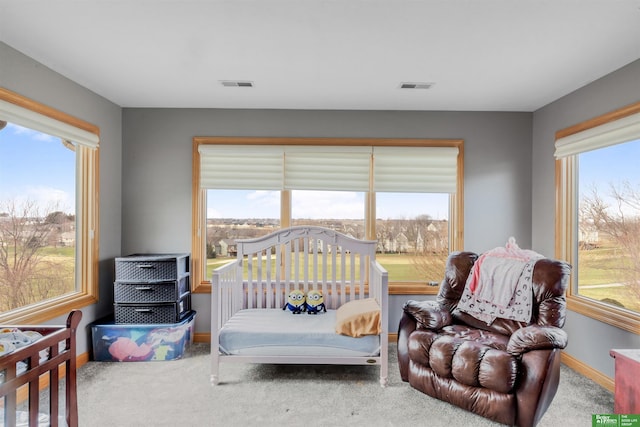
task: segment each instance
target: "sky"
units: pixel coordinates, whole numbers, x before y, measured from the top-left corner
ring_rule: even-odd
[[[0,130],[0,212],[4,210],[2,204],[8,200],[13,200],[19,205],[28,200],[49,211],[57,210],[71,214],[75,214],[75,153],[62,145],[60,139],[9,123],[4,129]]]
[[[13,200],[21,203],[29,199],[45,209],[59,210],[74,215],[75,153],[61,145],[60,139],[14,125],[10,123],[0,133],[0,201]],[[609,184],[619,185],[626,179],[640,191],[640,140],[580,155],[580,188],[585,189],[595,184],[601,188],[602,196],[607,192]],[[207,213],[208,218],[279,218],[280,193],[276,191],[215,190],[210,192]],[[321,219],[326,218],[349,219],[360,219],[364,217],[364,193],[329,191],[292,191],[293,218]],[[395,218],[411,219],[419,215],[428,215],[435,219],[448,219],[448,195],[420,193],[407,194],[391,193],[377,193],[377,217],[382,219]]]
[[[611,192],[611,185],[621,190],[626,183],[630,184],[640,195],[640,139],[632,142],[616,145],[595,151],[583,153],[579,155],[579,185],[581,194],[591,195],[592,189],[597,187],[598,194],[603,200],[611,205],[615,203],[610,196]],[[638,216],[637,210],[626,208],[624,213]],[[610,165],[615,165],[614,169]]]
[[[361,192],[339,191],[309,191],[293,190],[292,195],[292,218],[297,219],[325,219],[329,218],[340,219],[364,219],[365,195]],[[207,218],[280,218],[280,195],[278,191],[209,190],[208,195],[208,203]],[[407,194],[393,193],[378,193],[376,217],[383,219],[411,219],[421,215],[429,215],[434,219],[448,219],[448,194],[438,194],[416,193]]]

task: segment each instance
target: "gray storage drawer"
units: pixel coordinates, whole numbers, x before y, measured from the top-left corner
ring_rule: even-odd
[[[158,304],[125,304],[115,303],[115,324],[137,324],[174,323],[178,322],[189,312],[191,307],[190,294],[186,294],[182,299],[174,303]]]
[[[120,281],[139,282],[177,280],[189,273],[190,258],[189,254],[137,254],[124,257],[115,258],[115,280]]]
[[[151,282],[114,282],[114,302],[119,303],[163,303],[176,302],[186,293],[190,291],[189,280],[189,275],[185,275],[181,279],[173,281]]]

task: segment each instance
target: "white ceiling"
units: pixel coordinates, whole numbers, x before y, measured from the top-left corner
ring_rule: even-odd
[[[74,81],[123,107],[188,107],[308,109],[533,111],[639,58],[640,58],[640,0],[254,0],[207,1],[197,0],[0,0],[0,40]],[[434,82],[432,89],[407,90],[398,88],[401,82]],[[252,81],[254,88],[222,86],[224,80]]]

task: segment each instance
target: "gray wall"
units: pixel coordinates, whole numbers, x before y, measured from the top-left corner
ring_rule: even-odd
[[[631,64],[548,105],[534,113],[533,128],[533,148],[532,165],[533,169],[532,240],[534,250],[547,254],[553,254],[554,248],[555,200],[555,186],[554,136],[556,131],[635,102],[640,101],[640,60]],[[608,352],[613,348],[640,348],[640,336],[600,322],[574,312],[569,312],[565,328],[569,336],[569,344],[565,352],[571,355],[610,377],[614,377],[614,363]]]
[[[100,244],[99,248],[100,270],[100,303],[83,308],[83,318],[78,336],[78,351],[82,353],[88,351],[91,346],[89,329],[87,324],[109,313],[112,309],[113,257],[120,255],[121,241],[121,165],[122,151],[121,108],[90,91],[65,78],[6,45],[0,42],[0,86],[99,126],[101,134],[100,163]],[[50,324],[65,324],[66,316],[51,320]]]
[[[531,143],[532,113],[452,112],[396,112],[264,110],[166,109],[123,109],[123,214],[122,253],[190,251],[191,221],[191,157],[193,136],[359,137],[382,138],[452,138],[465,140],[465,248],[479,252],[505,244],[509,236],[515,236],[522,248],[531,246]],[[197,294],[193,296],[193,307],[197,311],[196,332],[209,332],[210,303],[209,295]],[[411,297],[393,295],[389,327],[392,332],[397,329],[402,303]]]

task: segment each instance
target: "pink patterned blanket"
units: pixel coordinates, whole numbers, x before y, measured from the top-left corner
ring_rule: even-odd
[[[532,291],[532,275],[535,262],[543,256],[533,251],[520,249],[512,236],[506,246],[493,249],[481,255],[473,266],[466,283],[464,290],[457,308],[490,325],[497,318],[502,318],[525,322],[530,322],[533,296]]]

